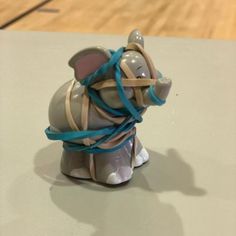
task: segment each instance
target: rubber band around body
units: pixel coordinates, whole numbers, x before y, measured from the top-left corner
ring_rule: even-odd
[[[162,99],[155,95],[155,90],[154,86],[150,86],[148,90],[148,95],[152,102],[156,105],[160,106],[164,104],[165,104],[165,100]]]

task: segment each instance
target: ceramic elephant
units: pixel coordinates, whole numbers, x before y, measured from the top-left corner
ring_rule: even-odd
[[[138,30],[133,30],[129,35],[127,47],[123,47],[115,52],[99,46],[85,49],[75,54],[69,61],[69,66],[74,69],[75,79],[68,81],[58,89],[52,98],[49,107],[49,119],[50,125],[46,132],[49,139],[58,140],[62,140],[64,144],[64,149],[61,160],[61,169],[62,173],[68,176],[84,179],[91,179],[97,182],[110,185],[116,185],[130,180],[133,173],[134,167],[139,167],[148,161],[149,157],[148,153],[139,140],[136,135],[135,123],[142,121],[142,115],[150,105],[162,105],[165,101],[171,87],[171,80],[164,77],[155,69],[149,56],[144,50],[144,38]]]

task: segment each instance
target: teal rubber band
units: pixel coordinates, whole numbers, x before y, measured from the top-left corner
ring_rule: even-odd
[[[112,134],[115,130],[117,128],[113,127],[110,127],[102,129],[91,131],[78,131],[60,132],[51,131],[49,126],[45,131],[46,136],[47,134],[48,139],[53,140],[69,141],[70,140],[81,139],[93,137],[97,136],[104,135]]]
[[[155,89],[153,85],[149,87],[148,91],[148,95],[152,102],[157,105],[160,106],[164,104],[165,102],[166,101],[162,99],[157,96],[156,97],[155,90]]]
[[[115,52],[112,50],[110,50],[110,52],[112,55],[112,56],[109,61],[102,66],[96,71],[92,74],[88,76],[83,80],[82,79],[81,84],[87,86],[91,85],[96,78],[103,75],[118,62],[121,57],[124,51],[124,47],[122,47]]]

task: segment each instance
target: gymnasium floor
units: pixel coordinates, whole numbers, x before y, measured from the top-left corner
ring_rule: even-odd
[[[128,34],[133,28],[137,28],[141,30],[143,34],[147,35],[170,36],[215,39],[236,39],[236,0],[206,0],[202,1],[196,0],[137,0],[133,1],[123,0],[101,0],[97,1],[79,0],[49,0],[45,1],[39,0],[21,0],[15,1],[7,0],[0,0],[0,28],[6,30],[31,31],[45,31],[82,32],[118,34]]]
[[[61,31],[102,33],[119,34],[127,34],[134,28],[138,28],[146,35],[172,36],[198,38],[227,39],[236,39],[236,0],[205,0],[203,1],[195,0],[137,0],[133,1],[117,0],[112,1],[108,0],[92,1],[84,0],[49,0],[45,1],[39,0],[21,0],[15,1],[7,0],[0,0],[0,28],[5,30],[36,31]]]

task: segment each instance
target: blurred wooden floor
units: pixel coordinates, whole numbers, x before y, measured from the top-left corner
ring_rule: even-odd
[[[6,30],[18,30],[57,31],[84,32],[100,33],[123,34],[127,34],[134,28],[138,28],[146,35],[173,36],[183,37],[202,38],[236,39],[236,0],[206,0],[202,1],[196,0],[137,0],[133,1],[123,0],[101,0],[97,1],[79,0],[52,0],[43,6],[33,11],[15,22],[4,28]],[[43,0],[21,0],[15,1],[7,0],[0,0],[0,25],[6,22],[42,1]]]

